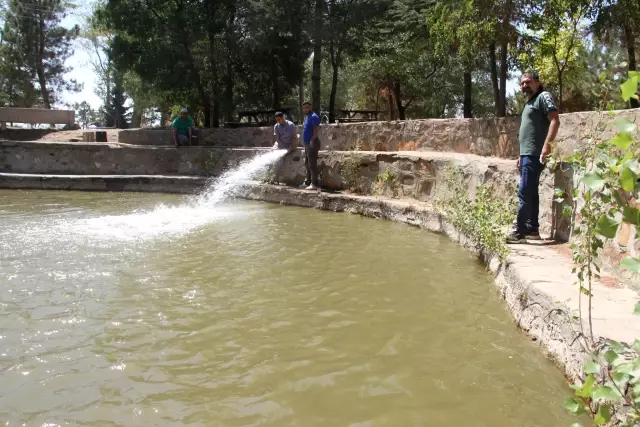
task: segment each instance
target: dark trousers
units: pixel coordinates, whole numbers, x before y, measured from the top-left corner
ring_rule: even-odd
[[[521,234],[527,234],[533,232],[537,232],[539,228],[539,188],[540,176],[545,166],[539,160],[539,156],[525,155],[520,157],[520,182],[518,192],[519,205],[518,207],[516,231]]]
[[[305,162],[306,170],[305,185],[311,185],[318,186],[318,169],[317,165],[318,159],[318,155],[320,148],[320,142],[317,137],[312,143],[304,145],[305,153]]]

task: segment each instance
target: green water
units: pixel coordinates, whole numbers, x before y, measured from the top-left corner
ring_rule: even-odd
[[[568,426],[574,421],[561,407],[568,390],[559,371],[518,331],[495,291],[489,275],[472,256],[443,237],[402,225],[352,216],[266,204],[240,203],[215,208],[179,205],[184,198],[165,195],[0,191],[0,419],[9,425],[158,426],[334,426],[367,427],[392,426],[541,426]]]

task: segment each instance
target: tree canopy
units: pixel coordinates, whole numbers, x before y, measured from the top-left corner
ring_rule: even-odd
[[[470,117],[517,115],[522,99],[506,87],[525,70],[536,69],[564,112],[638,106],[633,98],[627,105],[610,99],[609,94],[616,81],[637,68],[636,48],[640,38],[640,6],[636,0],[285,0],[99,0],[83,28],[61,28],[60,21],[73,5],[59,0],[7,0],[7,14],[0,41],[0,104],[51,107],[63,91],[78,89],[74,82],[64,81],[65,61],[72,53],[70,42],[79,35],[96,77],[104,122],[122,126],[140,126],[158,119],[164,124],[181,107],[189,108],[200,126],[218,126],[237,120],[239,111],[290,109],[298,119],[302,100],[311,100],[315,108],[334,120],[341,109],[379,110],[385,119],[463,116]]]

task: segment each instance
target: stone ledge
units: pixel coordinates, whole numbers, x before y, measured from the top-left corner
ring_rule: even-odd
[[[578,341],[580,326],[573,318],[578,309],[578,290],[574,283],[576,278],[571,272],[572,260],[557,249],[561,246],[537,244],[512,246],[512,252],[504,263],[500,264],[496,258],[480,251],[463,236],[458,233],[432,205],[414,200],[394,200],[365,196],[357,196],[338,193],[330,194],[252,183],[243,186],[237,193],[241,198],[341,212],[346,212],[405,223],[444,234],[477,254],[489,267],[494,274],[496,286],[519,327],[541,346],[571,380],[575,381],[580,378],[584,361],[587,355]],[[631,314],[639,297],[638,293],[626,288],[619,288],[610,284],[616,281],[604,272],[602,283],[594,283],[593,314],[593,326],[596,339],[613,339],[628,343],[640,336],[640,322]]]
[[[202,189],[206,184],[208,178],[202,177],[182,176],[118,175],[52,175],[28,174],[0,173],[0,188],[15,189],[77,190],[84,191],[112,191],[145,192],[175,193],[188,194],[194,193]]]

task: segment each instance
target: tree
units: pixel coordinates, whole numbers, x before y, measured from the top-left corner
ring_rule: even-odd
[[[104,22],[100,20],[100,11],[104,9],[106,3],[100,2],[95,5],[91,15],[86,17],[84,24],[80,32],[79,43],[81,47],[88,56],[88,64],[96,77],[97,83],[95,90],[96,95],[102,100],[103,106],[107,106],[111,102],[113,81],[112,83],[113,65],[110,55],[110,50],[114,35],[105,27]]]
[[[582,41],[585,37],[585,29],[581,23],[589,9],[589,5],[581,0],[548,0],[540,5],[540,10],[528,17],[528,26],[535,42],[531,57],[534,68],[539,71],[544,82],[555,86],[560,112],[564,112],[564,95],[566,74],[576,67],[579,63],[579,58],[585,53],[584,45]]]
[[[129,108],[125,107],[126,97],[123,85],[123,77],[121,73],[117,72],[114,75],[114,83],[111,100],[105,107],[105,126],[125,129],[129,127],[129,121],[128,123],[129,116],[128,112]]]
[[[331,77],[331,91],[329,97],[329,121],[334,122],[336,110],[336,99],[339,76],[339,71],[342,67],[346,56],[356,58],[363,50],[364,33],[366,29],[376,25],[378,20],[385,11],[386,6],[384,1],[356,0],[328,0],[327,24],[328,28],[327,37],[329,60],[332,72]]]
[[[71,5],[60,0],[10,0],[3,32],[3,52],[21,71],[20,79],[27,77],[38,88],[40,100],[45,108],[50,109],[58,100],[60,93],[67,91],[79,91],[80,87],[75,80],[66,80],[63,75],[70,70],[64,63],[73,53],[71,43],[78,34],[79,30],[77,26],[71,29],[64,28],[60,24]],[[23,88],[29,85],[23,84]]]
[[[85,101],[81,103],[74,103],[73,108],[76,112],[76,117],[82,128],[86,129],[89,124],[95,123],[99,121],[99,112],[95,110]]]
[[[324,15],[326,7],[325,0],[315,0],[314,7],[314,20],[313,43],[313,56],[312,79],[312,105],[314,111],[319,112],[321,108],[321,101],[320,97],[321,93],[321,73],[322,53],[323,31]]]
[[[627,49],[628,71],[638,71],[636,48],[637,39],[640,34],[640,4],[634,0],[598,0],[593,10],[595,17],[593,22],[592,29],[597,37],[602,41],[606,43],[611,44],[614,40],[621,41],[621,45]],[[631,97],[630,102],[631,108],[636,108],[640,107],[639,101]]]

